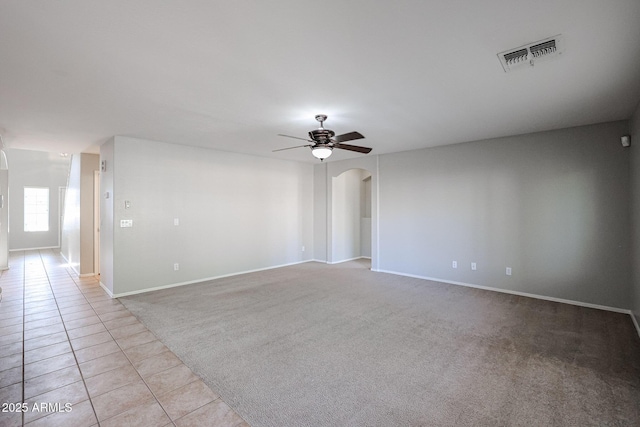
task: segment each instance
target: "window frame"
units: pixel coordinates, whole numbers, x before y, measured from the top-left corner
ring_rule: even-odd
[[[25,233],[42,232],[46,232],[50,231],[51,192],[49,187],[31,186],[25,186],[23,189],[23,229]],[[27,199],[28,195],[30,198],[35,196],[35,203]],[[44,199],[43,191],[46,191],[46,203],[40,199]],[[36,190],[35,194],[31,195],[32,190]]]

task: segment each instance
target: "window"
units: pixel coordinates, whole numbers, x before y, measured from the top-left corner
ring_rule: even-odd
[[[26,232],[49,231],[49,188],[24,187],[24,231]]]

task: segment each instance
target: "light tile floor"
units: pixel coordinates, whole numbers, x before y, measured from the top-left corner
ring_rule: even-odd
[[[52,250],[10,252],[10,269],[1,273],[0,282],[3,291],[0,308],[0,426],[158,426],[249,426],[246,422],[227,405],[165,346],[117,300],[109,297],[94,278],[77,278],[66,266],[62,257]]]

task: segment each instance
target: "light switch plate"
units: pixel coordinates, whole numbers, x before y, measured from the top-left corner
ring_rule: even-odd
[[[131,220],[121,220],[120,223],[120,227],[123,228],[128,228],[133,226],[133,221]]]

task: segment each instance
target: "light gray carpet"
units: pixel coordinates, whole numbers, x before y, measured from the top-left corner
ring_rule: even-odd
[[[252,426],[495,426],[502,425],[551,426],[640,426],[640,342],[629,316],[614,313],[369,271],[366,260],[334,265],[309,263],[122,298],[122,302]]]

